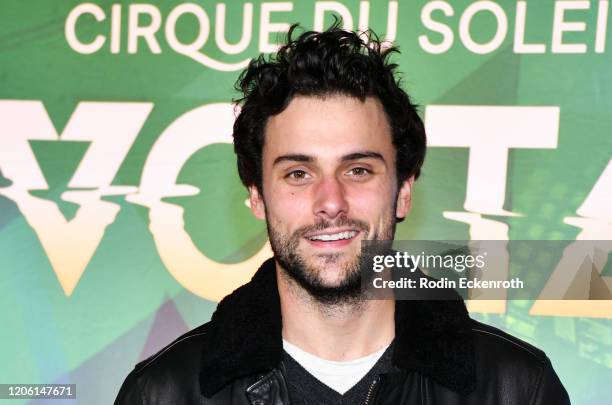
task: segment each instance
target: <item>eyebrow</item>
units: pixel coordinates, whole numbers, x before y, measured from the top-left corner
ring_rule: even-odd
[[[302,154],[290,154],[286,155],[282,155],[276,158],[273,163],[273,166],[285,161],[298,162],[310,162],[314,161],[314,158],[310,156]]]
[[[381,161],[385,164],[385,159],[380,153],[376,152],[368,151],[362,152],[357,152],[342,156],[340,160],[344,162],[348,162],[352,160],[367,159],[376,159]],[[316,161],[314,157],[297,153],[294,154],[282,155],[276,158],[272,164],[274,166],[280,163],[285,162],[304,162],[308,163]]]
[[[357,152],[342,156],[341,159],[343,162],[362,159],[368,158],[380,160],[384,163],[386,162],[381,153],[370,151],[364,151],[362,152]],[[286,155],[282,155],[278,157],[274,160],[273,165],[274,166],[282,162],[288,161],[295,162],[312,162],[316,159],[311,156],[303,154],[288,154]]]
[[[377,152],[369,151],[365,151],[363,152],[359,152],[353,153],[343,156],[341,160],[344,161],[348,161],[361,159],[368,158],[376,159],[382,161],[384,164],[385,160],[381,154]]]

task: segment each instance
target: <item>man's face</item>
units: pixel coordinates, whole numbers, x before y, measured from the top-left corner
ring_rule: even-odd
[[[355,98],[344,96],[295,97],[283,112],[269,119],[266,127],[262,161],[263,197],[254,186],[250,189],[251,207],[258,218],[266,219],[271,245],[277,260],[286,273],[320,301],[335,302],[358,295],[361,286],[359,268],[361,240],[392,240],[394,236],[396,217],[404,217],[409,210],[412,179],[407,180],[398,191],[395,167],[395,151],[390,128],[382,106],[377,99],[368,98],[363,102]]]

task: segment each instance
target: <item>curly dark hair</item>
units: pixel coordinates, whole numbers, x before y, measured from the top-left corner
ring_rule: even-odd
[[[307,31],[293,39],[298,24],[292,25],[288,33],[287,41],[276,54],[266,58],[263,54],[251,61],[247,69],[240,76],[235,87],[244,96],[234,101],[242,107],[233,127],[234,149],[237,156],[238,172],[241,180],[246,187],[255,186],[262,192],[262,153],[264,142],[264,131],[268,118],[282,112],[295,95],[306,96],[347,95],[364,101],[366,97],[375,97],[381,102],[391,127],[393,143],[396,149],[396,166],[398,185],[411,176],[418,177],[425,157],[426,141],[424,125],[409,97],[400,87],[400,80],[395,78],[397,65],[389,61],[389,56],[399,50],[395,47],[384,48],[383,44],[373,32],[369,31],[362,35],[341,29],[338,20],[330,28],[323,32]]]

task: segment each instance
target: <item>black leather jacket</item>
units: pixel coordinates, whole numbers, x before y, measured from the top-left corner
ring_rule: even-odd
[[[534,405],[538,404],[564,405],[570,403],[567,393],[555,373],[548,358],[541,350],[497,329],[470,319],[462,300],[443,301],[396,301],[396,335],[394,343],[393,362],[401,371],[382,375],[371,385],[366,404],[417,404],[472,405],[495,404]],[[183,335],[152,357],[138,364],[125,380],[114,405],[217,405],[222,404],[243,405],[290,405],[282,363],[282,325],[273,259],[266,261],[250,282],[222,300],[209,322]]]

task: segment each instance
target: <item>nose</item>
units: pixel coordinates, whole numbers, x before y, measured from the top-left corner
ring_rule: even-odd
[[[314,190],[314,214],[318,217],[326,219],[331,219],[348,214],[348,203],[346,197],[345,187],[336,177],[329,177],[321,180]]]

